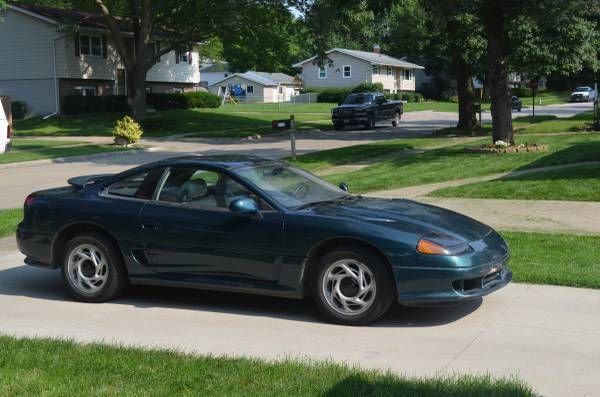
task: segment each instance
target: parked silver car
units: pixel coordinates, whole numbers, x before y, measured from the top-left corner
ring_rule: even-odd
[[[571,94],[570,98],[571,102],[586,102],[595,101],[597,97],[596,91],[592,88],[588,86],[582,86],[576,88]]]

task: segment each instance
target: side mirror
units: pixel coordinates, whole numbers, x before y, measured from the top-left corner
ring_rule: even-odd
[[[229,210],[233,213],[244,215],[250,215],[259,214],[259,208],[257,202],[253,199],[249,197],[242,197],[244,198],[239,198],[231,202],[229,206]]]
[[[351,191],[349,189],[349,188],[348,184],[344,183],[346,182],[342,182],[339,184],[339,188],[344,191],[347,192]]]

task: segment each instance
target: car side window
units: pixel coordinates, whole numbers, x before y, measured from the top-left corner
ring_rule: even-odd
[[[153,197],[157,184],[161,177],[164,171],[164,168],[159,168],[130,176],[112,184],[108,187],[107,192],[112,195],[126,197],[149,200]]]
[[[272,209],[270,206],[249,190],[232,178],[225,174],[216,171],[199,168],[171,168],[169,174],[160,190],[158,197],[159,201],[184,204],[194,207],[217,210],[228,211],[231,202],[239,198],[246,197],[250,197],[254,199],[258,202],[261,209]]]

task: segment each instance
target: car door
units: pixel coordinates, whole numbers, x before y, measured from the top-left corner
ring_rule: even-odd
[[[229,277],[267,281],[276,281],[279,275],[279,260],[283,239],[283,219],[281,213],[271,208],[263,202],[260,216],[235,214],[229,211],[228,205],[238,197],[249,196],[261,202],[261,198],[224,172],[195,166],[191,167],[176,167],[169,169],[155,200],[146,204],[141,212],[140,219],[146,254],[156,273],[168,273],[191,278],[200,276],[212,278]]]

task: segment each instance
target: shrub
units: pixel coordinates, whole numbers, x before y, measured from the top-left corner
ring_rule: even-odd
[[[147,96],[147,104],[153,106],[157,110],[187,109],[188,107],[188,98],[184,94],[178,93],[148,93]]]
[[[129,116],[124,116],[121,120],[117,120],[116,125],[113,131],[113,135],[115,143],[120,145],[136,143],[142,136],[143,132],[139,124]]]
[[[68,95],[64,98],[63,109],[65,114],[74,114],[98,112],[106,111],[109,112],[124,112],[128,110],[127,101],[127,97],[122,95],[92,96],[85,96],[73,94],[74,95]]]
[[[425,99],[421,93],[415,92],[417,93],[413,93],[414,102],[424,102]]]
[[[457,103],[459,102],[458,97],[457,95],[451,95],[448,99],[450,102]]]
[[[319,93],[317,101],[320,102],[329,102],[338,103],[343,102],[348,95],[352,93],[352,89],[348,88],[326,88]]]
[[[373,83],[371,82],[363,82],[354,87],[352,90],[353,93],[360,92],[383,92],[384,88],[382,83],[380,82]]]
[[[531,90],[532,89],[526,88],[520,88],[516,87],[518,88],[512,88],[511,91],[512,95],[514,95],[520,97],[528,97],[532,95]]]
[[[21,101],[13,101],[15,102],[11,102],[11,110],[13,119],[23,119],[26,115],[26,103]]]
[[[221,99],[216,95],[212,93],[208,92],[196,91],[198,92],[190,92],[182,94],[187,98],[187,106],[190,108],[218,108],[221,104]]]

